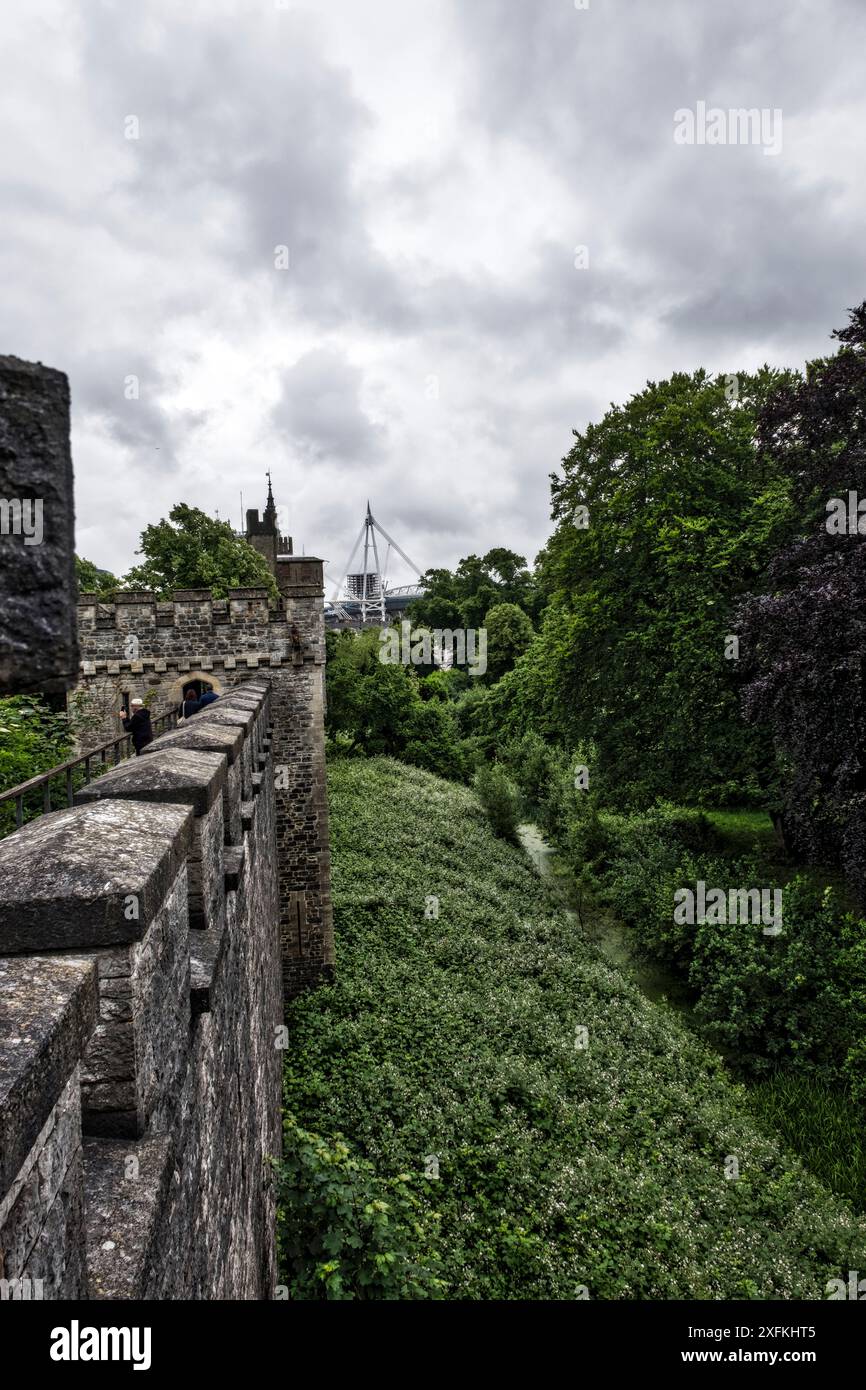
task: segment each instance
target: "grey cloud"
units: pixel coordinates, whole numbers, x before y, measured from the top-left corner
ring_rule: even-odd
[[[688,0],[593,0],[584,12],[567,0],[439,0],[417,10],[452,61],[435,70],[434,87],[460,115],[456,141],[410,149],[399,128],[415,97],[395,111],[364,66],[364,43],[388,43],[387,64],[398,72],[406,27],[387,23],[399,0],[336,0],[274,14],[271,6],[149,0],[147,7],[70,0],[51,31],[36,21],[8,55],[8,78],[27,77],[27,103],[6,100],[3,346],[68,370],[73,391],[75,464],[83,496],[111,510],[111,527],[89,526],[87,544],[102,536],[108,553],[92,557],[123,569],[144,524],[167,512],[191,478],[208,477],[208,504],[236,516],[238,487],[261,489],[261,469],[273,465],[298,543],[343,564],[369,495],[384,524],[421,564],[442,564],[501,542],[532,556],[549,533],[547,478],[571,443],[570,432],[671,365],[741,368],[747,355],[770,350],[779,365],[832,349],[827,335],[865,291],[859,170],[825,151],[827,167],[804,166],[799,140],[821,141],[824,121],[864,125],[861,61],[866,31],[862,0],[735,0],[711,7]],[[674,146],[673,112],[696,102],[783,108],[786,147],[776,160],[748,148],[699,149]],[[152,470],[154,496],[133,509],[115,475],[142,461]],[[227,445],[211,430],[206,458],[197,449],[208,413],[186,407],[186,387],[226,424]],[[484,259],[491,219],[507,253],[494,267]],[[440,414],[424,403],[424,379],[442,377]],[[520,216],[537,199],[545,212],[533,241]],[[61,96],[51,98],[41,68],[50,49]],[[123,378],[140,375],[140,400],[124,400]],[[590,246],[590,270],[573,268],[575,244]],[[123,140],[125,116],[140,117],[140,140]],[[290,270],[274,269],[274,246],[289,245]],[[250,381],[265,403],[250,420]]]
[[[347,361],[340,353],[330,349],[316,349],[304,355],[282,375],[280,395],[273,412],[273,424],[310,462],[325,459],[358,466],[372,461],[377,451],[385,446],[384,430],[371,422],[361,406],[359,398],[363,377],[361,370]]]
[[[77,361],[71,385],[73,407],[76,415],[99,423],[118,444],[130,450],[138,461],[147,463],[151,469],[170,472],[178,465],[175,452],[179,438],[185,438],[207,423],[207,412],[174,409],[169,406],[172,382],[154,358],[137,349],[123,352],[83,353]]]
[[[673,112],[700,99],[722,106],[780,107],[790,151],[795,122],[822,115],[844,96],[862,103],[858,56],[866,39],[866,12],[847,2],[824,6],[775,0],[757,10],[748,0],[698,9],[688,0],[642,7],[595,0],[585,12],[549,0],[517,8],[505,0],[483,0],[456,10],[473,52],[478,78],[467,114],[499,134],[523,141],[551,168],[573,170],[576,187],[589,191],[600,231],[594,264],[603,267],[605,242],[619,251],[615,303],[624,326],[632,309],[655,302],[658,318],[690,354],[703,347],[734,351],[745,342],[773,340],[795,362],[804,344],[840,318],[841,306],[862,297],[866,274],[858,227],[842,222],[834,212],[837,190],[828,176],[804,185],[782,155],[771,159],[747,148],[677,148],[672,142]],[[623,296],[619,264],[631,265],[637,292]]]
[[[87,38],[94,97],[103,121],[112,123],[121,139],[123,114],[134,114],[140,122],[140,138],[128,142],[130,168],[118,187],[132,210],[164,198],[195,238],[207,237],[207,251],[222,258],[227,276],[268,284],[277,303],[325,329],[343,324],[352,316],[395,332],[410,328],[414,320],[398,276],[372,245],[363,216],[363,191],[353,185],[353,167],[360,137],[371,121],[370,113],[354,93],[350,74],[332,66],[308,19],[288,11],[280,14],[279,30],[268,29],[261,15],[240,9],[233,15],[202,11],[184,14],[169,6],[155,25],[152,14],[101,5],[93,8]],[[275,247],[286,245],[291,258],[288,274],[274,269]],[[220,210],[220,216],[197,228],[196,217],[201,208]]]

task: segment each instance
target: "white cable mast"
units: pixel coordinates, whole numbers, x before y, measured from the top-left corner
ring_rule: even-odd
[[[360,603],[361,625],[366,625],[368,609],[378,610],[383,625],[387,622],[386,593],[387,573],[380,570],[376,531],[388,544],[385,561],[386,571],[388,566],[392,548],[420,579],[421,572],[402,549],[374,518],[368,498],[365,518],[344,570],[343,576],[333,592],[333,602],[338,605],[344,602],[355,601]],[[352,566],[363,539],[363,568],[360,574],[352,573]],[[370,553],[372,549],[374,569],[370,569]]]

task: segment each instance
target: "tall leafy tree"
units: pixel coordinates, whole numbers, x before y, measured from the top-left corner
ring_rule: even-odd
[[[444,701],[423,698],[416,667],[381,661],[380,628],[373,628],[358,632],[326,633],[327,733],[343,751],[368,755],[388,754],[459,780],[464,774],[463,756],[458,745],[458,728],[454,714]]]
[[[842,345],[834,355],[809,363],[803,379],[781,383],[760,413],[760,446],[790,478],[802,535],[774,557],[764,589],[743,605],[738,621],[743,635],[745,707],[750,718],[768,722],[786,763],[785,826],[792,845],[809,857],[840,861],[862,901],[866,901],[866,515],[858,516],[856,503],[866,500],[866,303],[851,311],[849,326],[832,334]],[[855,505],[845,530],[828,529],[828,509],[836,499],[848,511],[852,493]]]
[[[605,791],[610,801],[635,805],[663,794],[690,800],[712,797],[759,799],[772,777],[772,759],[757,732],[744,726],[737,705],[735,648],[728,644],[736,599],[755,585],[769,553],[794,531],[789,482],[776,462],[756,442],[756,411],[780,381],[780,374],[766,367],[756,374],[713,378],[702,370],[653,384],[579,433],[553,484],[555,532],[542,558],[542,583],[550,598],[540,637],[506,681],[510,690],[541,703],[541,721],[562,742],[594,741]],[[529,681],[526,667],[538,668]]]
[[[211,517],[199,509],[182,503],[172,508],[168,519],[144,528],[138,553],[145,557],[141,563],[131,569],[124,579],[124,587],[150,589],[162,597],[169,597],[174,589],[195,588],[210,589],[214,597],[225,598],[232,587],[266,586],[273,597],[277,596],[276,584],[264,558],[242,537],[236,535],[230,524]]]

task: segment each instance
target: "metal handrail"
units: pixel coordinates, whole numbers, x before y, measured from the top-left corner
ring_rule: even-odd
[[[15,806],[16,830],[24,824],[24,798],[39,788],[43,788],[43,808],[37,815],[51,812],[51,780],[65,773],[65,789],[66,805],[72,806],[75,789],[74,782],[74,769],[84,766],[84,786],[92,780],[91,763],[98,758],[100,763],[98,775],[111,766],[115,766],[130,756],[133,735],[127,733],[96,747],[77,757],[62,763],[18,785],[0,793],[0,807],[14,799]],[[154,733],[176,727],[178,714],[176,709],[154,719],[152,723]]]

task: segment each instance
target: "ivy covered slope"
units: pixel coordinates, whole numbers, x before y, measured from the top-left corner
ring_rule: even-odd
[[[448,1298],[576,1299],[647,1299],[824,1298],[827,1279],[866,1267],[866,1227],[758,1130],[717,1059],[683,1030],[675,1015],[650,1003],[581,939],[578,926],[558,909],[522,852],[494,838],[471,792],[392,760],[337,761],[330,773],[338,981],[293,1003],[286,1080],[287,1105],[294,1122],[332,1141],[341,1134],[354,1155],[371,1163],[383,1188],[399,1174],[410,1174],[423,1211],[416,1230],[437,1245],[429,1252]],[[429,895],[439,896],[439,919],[424,916]],[[423,1176],[432,1155],[438,1159],[439,1179]],[[731,1155],[739,1165],[739,1180],[725,1179]],[[338,1240],[330,1269],[340,1270]]]

